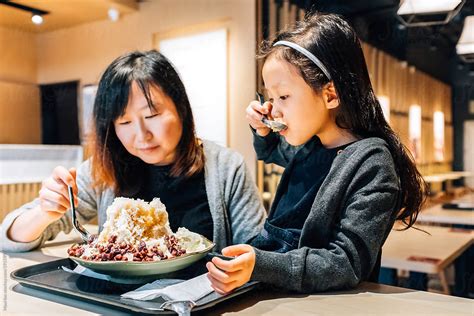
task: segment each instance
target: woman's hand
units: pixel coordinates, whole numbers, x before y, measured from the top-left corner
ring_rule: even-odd
[[[68,190],[67,186],[72,185],[74,194],[76,206],[78,202],[77,195],[76,174],[76,170],[72,168],[68,170],[63,167],[56,167],[50,177],[43,181],[41,190],[39,192],[39,197],[40,203],[29,211],[23,213],[16,218],[7,232],[8,238],[14,241],[27,243],[37,239],[43,232],[49,224],[61,218],[70,207]]]
[[[255,253],[253,247],[243,244],[236,245],[227,247],[222,250],[222,254],[226,256],[236,257],[235,259],[228,261],[216,257],[212,258],[212,262],[208,262],[206,266],[209,272],[208,277],[214,290],[221,294],[226,294],[234,289],[243,285],[249,281],[255,265]]]
[[[250,126],[256,130],[257,134],[261,136],[265,136],[269,134],[271,130],[266,125],[261,122],[263,115],[267,115],[270,120],[271,118],[271,107],[272,107],[271,103],[267,101],[262,105],[257,101],[252,101],[249,105],[246,110],[246,117],[249,122]]]
[[[69,195],[68,190],[68,185],[72,186],[75,199],[76,206],[78,202],[77,196],[76,173],[76,169],[72,168],[68,170],[62,166],[58,166],[53,171],[52,175],[43,181],[41,189],[39,192],[40,206],[42,212],[49,220],[53,221],[59,219],[70,207]]]

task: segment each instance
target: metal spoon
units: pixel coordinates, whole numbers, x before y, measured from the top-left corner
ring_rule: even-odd
[[[276,121],[268,119],[269,118],[265,115],[264,114],[261,120],[263,124],[264,124],[274,132],[279,132],[287,128],[287,125],[281,122]],[[256,93],[257,98],[262,106],[263,106],[264,102],[264,96],[261,94],[257,92]]]
[[[160,307],[162,309],[175,311],[178,315],[183,316],[189,316],[192,309],[196,304],[196,303],[190,300],[175,300],[173,301],[167,301],[163,303]]]
[[[73,190],[71,186],[68,186],[68,190],[71,209],[72,217],[72,223],[74,228],[80,235],[81,239],[87,243],[90,239],[91,238],[91,234],[80,224],[77,218],[76,210],[74,201],[74,197]]]

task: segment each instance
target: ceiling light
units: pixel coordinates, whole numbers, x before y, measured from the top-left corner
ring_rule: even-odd
[[[422,26],[446,24],[460,11],[466,0],[404,0],[401,4],[397,12],[399,18],[403,24],[410,27],[415,26]]]
[[[114,22],[118,21],[119,17],[120,17],[120,13],[117,9],[113,8],[110,8],[108,11],[108,16],[110,20]]]
[[[43,16],[49,14],[49,11],[46,11],[36,7],[33,7],[6,0],[0,0],[0,5],[8,6],[13,8],[16,9],[25,11],[31,13],[32,15],[31,19],[33,23],[38,25],[43,23]]]
[[[39,25],[43,23],[43,19],[42,15],[38,14],[33,14],[31,18],[32,22],[37,25]]]
[[[457,44],[456,49],[457,53],[463,61],[468,62],[474,62],[474,15],[472,16],[467,16],[465,19],[463,29],[461,35]]]

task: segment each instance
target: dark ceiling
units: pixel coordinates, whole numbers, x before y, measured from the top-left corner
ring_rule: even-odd
[[[467,0],[459,13],[446,25],[419,27],[404,27],[397,17],[397,11],[400,1],[396,0],[360,0],[356,1],[346,0],[293,0],[292,2],[306,9],[340,14],[346,17],[356,29],[360,38],[373,45],[431,75],[436,78],[452,85],[474,85],[474,63],[469,64],[461,61],[457,55],[455,48],[463,27],[464,18],[469,15],[474,15],[474,0]]]

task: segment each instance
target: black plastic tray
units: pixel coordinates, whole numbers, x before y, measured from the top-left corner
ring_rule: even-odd
[[[147,302],[121,298],[120,295],[124,293],[136,289],[142,285],[138,285],[120,284],[79,275],[66,272],[60,267],[64,266],[73,270],[77,265],[71,259],[65,258],[44,263],[33,265],[16,270],[11,273],[11,278],[17,281],[23,286],[33,288],[63,296],[70,297],[119,309],[124,310],[141,313],[158,314],[176,314],[170,311],[159,308],[164,301],[161,297]],[[252,290],[259,282],[249,282],[228,295],[222,297],[213,292],[206,296],[195,302],[196,306],[192,310],[193,312],[206,309],[231,298]]]

